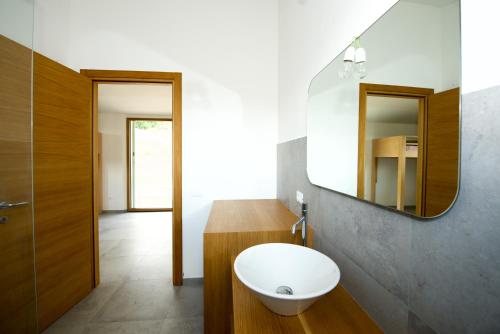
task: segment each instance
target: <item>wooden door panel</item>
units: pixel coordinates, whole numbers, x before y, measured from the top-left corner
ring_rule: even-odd
[[[29,202],[29,204],[14,208],[0,210],[0,216],[9,220],[0,225],[0,245],[1,249],[0,264],[0,333],[21,334],[36,333],[35,292],[35,278],[33,248],[33,228],[31,204],[32,198],[31,141],[31,72],[32,50],[25,47],[5,37],[0,34],[0,201],[5,201],[10,203]]]
[[[427,120],[426,168],[425,187],[425,216],[429,217],[437,215],[445,211],[452,203],[455,197],[458,188],[459,148],[459,111],[460,93],[459,88],[458,88],[435,94],[429,97]]]
[[[39,54],[34,53],[34,178],[36,261],[39,328],[44,329],[82,299],[91,291],[93,284],[92,262],[93,258],[92,235],[92,144],[91,83],[89,79]]]

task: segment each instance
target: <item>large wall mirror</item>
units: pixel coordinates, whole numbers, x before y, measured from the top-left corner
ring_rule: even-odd
[[[385,14],[328,65],[312,80],[309,90],[307,118],[307,170],[311,183],[405,213],[423,217],[435,217],[447,211],[454,201],[458,190],[459,176],[460,100],[460,0],[400,0]]]

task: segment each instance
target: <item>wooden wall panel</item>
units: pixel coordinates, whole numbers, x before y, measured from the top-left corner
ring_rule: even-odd
[[[92,147],[91,80],[39,54],[34,53],[34,113],[33,117],[34,153],[34,199],[36,254],[36,263],[39,329],[43,330],[70,308],[86,296],[93,287],[92,263],[93,259],[92,218]]]
[[[5,37],[0,34],[0,200],[11,203],[28,202],[29,204],[13,208],[0,210],[0,217],[4,217],[9,220],[0,224],[0,245],[1,249],[0,264],[0,333],[21,334],[36,333],[35,294],[35,280],[33,246],[33,229],[31,203],[32,199],[31,140],[31,84],[32,54],[31,50]]]

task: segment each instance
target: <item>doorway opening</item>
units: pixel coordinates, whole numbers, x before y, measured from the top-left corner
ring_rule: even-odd
[[[405,98],[390,96],[383,96],[369,95],[367,99],[366,114],[365,155],[365,199],[375,203],[395,209],[415,214],[417,209],[417,175],[420,170],[416,170],[423,157],[418,155],[418,148],[423,139],[419,137],[418,131],[419,125],[419,98]]]
[[[434,94],[433,89],[411,87],[361,83],[359,93],[358,162],[358,186],[357,197],[369,201],[401,211],[414,214],[421,215],[425,185],[426,137],[427,108],[428,98]]]
[[[101,279],[100,261],[110,260],[104,257],[109,247],[114,247],[119,253],[122,245],[111,242],[100,242],[100,234],[108,241],[119,238],[121,243],[133,242],[124,252],[131,250],[150,259],[148,251],[163,256],[158,262],[152,264],[152,275],[164,275],[153,268],[163,267],[171,267],[170,275],[173,285],[182,285],[182,126],[182,73],[159,72],[92,70],[80,70],[93,81],[93,175],[94,185],[93,246],[94,286],[98,285]],[[146,262],[131,258],[117,266],[122,269],[126,265],[136,265],[128,277],[138,273],[147,274],[147,268],[138,268]],[[119,109],[106,104],[106,95],[112,99],[118,95],[122,97],[118,103]],[[145,229],[146,222],[155,227],[161,238],[154,231]],[[124,227],[124,230],[113,235],[107,232]],[[144,96],[142,100],[132,100],[141,91]],[[153,251],[151,240],[160,242]],[[120,148],[110,151],[108,146],[113,144]],[[164,249],[167,242],[171,245],[168,250]],[[128,212],[130,211],[159,211],[157,212]],[[101,212],[111,211],[104,215],[100,218]],[[107,275],[110,271],[104,270],[102,274]],[[122,238],[129,233],[130,239]],[[170,224],[168,231],[163,228]],[[158,90],[163,91],[158,96]],[[131,226],[125,227],[125,222]]]
[[[172,123],[171,118],[127,118],[127,211],[172,211]]]

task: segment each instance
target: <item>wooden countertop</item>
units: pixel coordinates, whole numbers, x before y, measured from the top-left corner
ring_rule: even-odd
[[[205,230],[205,234],[210,233],[252,232],[289,231],[293,223],[299,218],[290,211],[277,199],[270,199],[268,200],[232,200],[214,201],[210,215]]]
[[[285,334],[292,333],[296,334],[307,333],[329,334],[334,333],[356,333],[369,334],[382,332],[346,290],[340,285],[321,299],[317,301],[306,311],[296,316],[280,316],[267,309],[253,293],[238,280],[233,269],[232,274],[233,320],[234,334],[276,334],[281,333]]]

